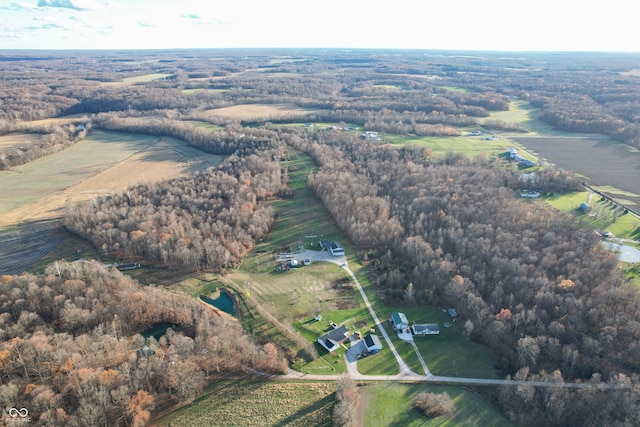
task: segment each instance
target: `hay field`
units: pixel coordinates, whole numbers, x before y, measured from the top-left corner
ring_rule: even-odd
[[[43,135],[39,134],[15,133],[0,136],[0,149],[7,148],[15,146],[21,146],[36,143],[42,140]]]
[[[313,112],[316,110],[302,108],[295,104],[286,103],[280,104],[247,104],[215,109],[207,110],[206,113],[212,116],[217,116],[239,121],[246,120],[264,119],[275,118],[294,115],[302,116]]]
[[[163,79],[168,77],[173,74],[161,73],[152,73],[149,74],[131,77],[125,78],[120,81],[114,82],[100,82],[100,86],[121,87],[126,86],[130,86],[134,85],[138,83],[145,83],[150,82],[154,80]]]
[[[0,171],[0,185],[4,190],[0,195],[0,226],[7,226],[30,220],[56,218],[61,216],[66,203],[85,200],[123,190],[129,186],[172,178],[197,170],[202,170],[220,163],[224,157],[204,153],[175,138],[164,137],[160,138],[146,135],[99,131],[65,150],[18,167],[11,171]]]

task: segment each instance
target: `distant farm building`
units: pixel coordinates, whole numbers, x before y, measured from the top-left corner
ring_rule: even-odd
[[[331,352],[339,348],[341,343],[345,341],[348,337],[348,329],[344,326],[340,326],[325,334],[318,338],[318,342],[326,349]]]
[[[409,323],[405,314],[400,312],[394,311],[391,316],[390,321],[396,331],[403,331],[409,328]]]
[[[532,191],[524,191],[520,193],[520,197],[523,198],[536,198],[540,197],[541,193],[540,192]]]
[[[345,255],[344,249],[338,243],[331,241],[325,240],[323,240],[319,242],[322,249],[324,250],[328,250],[334,257],[343,256]]]
[[[366,131],[362,135],[361,134],[362,138],[369,140],[380,140],[381,138],[378,133],[379,132],[370,131]]]
[[[531,167],[536,165],[536,163],[532,161],[525,158],[518,154],[517,150],[513,148],[508,148],[509,157],[512,161],[513,160],[521,166],[526,167]]]
[[[382,350],[382,344],[378,336],[374,334],[370,334],[364,337],[364,341],[367,351],[371,352],[376,353],[381,350]]]
[[[412,324],[411,328],[414,335],[435,335],[440,333],[439,324]]]
[[[588,204],[583,202],[579,206],[579,210],[585,213],[588,213],[591,209],[591,208]]]

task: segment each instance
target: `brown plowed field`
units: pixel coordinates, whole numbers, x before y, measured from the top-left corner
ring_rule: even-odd
[[[573,171],[589,178],[591,184],[597,187],[616,187],[607,191],[616,199],[623,199],[622,203],[634,208],[640,206],[640,151],[632,147],[602,138],[592,137],[512,137],[513,140],[522,145],[539,157],[561,168]]]
[[[276,118],[284,116],[299,115],[301,116],[312,113],[314,110],[302,108],[295,104],[245,104],[222,108],[207,110],[206,113],[212,116],[217,116],[239,121],[246,120]]]

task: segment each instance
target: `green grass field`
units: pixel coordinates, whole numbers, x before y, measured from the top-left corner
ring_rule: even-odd
[[[0,186],[3,190],[0,194],[0,214],[37,200],[73,185],[123,160],[138,151],[156,142],[158,138],[139,134],[100,131],[96,131],[83,140],[64,150],[54,154],[40,158],[26,164],[15,167],[13,171],[0,171]]]
[[[485,346],[472,342],[465,338],[458,323],[451,322],[451,318],[439,308],[431,306],[410,306],[406,307],[386,307],[375,310],[380,319],[388,319],[393,311],[399,311],[405,313],[409,321],[419,323],[437,323],[440,327],[440,335],[416,336],[414,340],[430,371],[436,375],[481,378],[502,378],[494,366],[496,362],[493,353]],[[397,338],[397,334],[391,333],[391,326],[387,321],[384,326],[390,334],[395,347],[413,371],[420,374],[424,373],[418,358],[411,345]],[[380,373],[372,369],[365,372],[359,365],[360,373]],[[446,322],[452,323],[448,329],[442,325]],[[363,361],[363,368],[367,367],[368,361]]]
[[[472,391],[457,387],[416,384],[384,383],[374,383],[361,387],[362,393],[367,395],[369,401],[365,412],[364,423],[367,427],[400,426],[404,427],[421,426],[431,426],[452,427],[463,426],[467,427],[502,426],[514,426],[503,415],[484,399]],[[453,414],[427,419],[412,406],[413,401],[420,392],[441,393],[447,392],[454,402],[455,408]]]
[[[616,209],[609,201],[602,201],[600,197],[594,194],[590,200],[588,191],[582,191],[563,194],[555,194],[544,198],[545,201],[558,210],[572,214],[580,222],[586,226],[597,231],[610,231],[615,237],[640,240],[640,219],[630,214],[624,214],[616,213]],[[581,203],[590,203],[592,207],[592,211],[598,215],[592,215],[586,214],[578,209]]]
[[[334,400],[335,382],[313,382],[271,381],[248,379],[222,379],[216,380],[197,398],[193,402],[162,418],[152,424],[158,426],[243,426],[304,426],[308,427],[333,425],[331,417]]]
[[[480,155],[486,155],[493,156],[507,151],[512,144],[507,141],[498,138],[491,140],[486,140],[484,136],[433,137],[420,137],[413,135],[404,135],[406,136],[388,134],[384,136],[385,142],[389,143],[393,146],[415,146],[423,148],[431,148],[434,155],[443,155],[449,152],[463,153],[468,156],[473,157]]]

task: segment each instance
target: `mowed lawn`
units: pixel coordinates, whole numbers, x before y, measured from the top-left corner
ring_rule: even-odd
[[[397,337],[388,321],[393,311],[399,311],[405,313],[410,323],[437,323],[440,328],[440,335],[414,336],[414,340],[430,372],[434,375],[479,378],[502,378],[495,366],[495,357],[488,347],[471,341],[464,337],[460,322],[453,322],[447,313],[434,306],[410,306],[408,307],[392,307],[376,308],[376,313],[381,320],[385,320],[384,327],[388,332],[398,352],[413,371],[420,374],[425,374],[412,346]],[[365,358],[358,362],[360,372],[366,374],[384,374],[377,369],[381,362],[376,362],[377,356]],[[449,323],[451,327],[444,327],[445,322]]]
[[[62,151],[16,167],[11,171],[0,171],[0,186],[3,190],[0,194],[0,214],[4,213],[23,205],[32,202],[73,185],[119,162],[155,142],[159,138],[137,134],[97,131],[85,139]]]
[[[385,383],[371,383],[360,388],[362,395],[361,399],[368,401],[366,408],[360,409],[365,413],[361,416],[364,425],[368,427],[402,426],[402,427],[423,426],[455,427],[462,426],[468,427],[503,426],[514,426],[501,413],[472,391],[464,388],[457,387],[417,384]],[[411,403],[422,392],[437,393],[447,393],[454,402],[455,408],[451,414],[428,419],[416,410]]]
[[[332,410],[334,403],[335,382],[270,381],[250,379],[224,379],[214,381],[202,394],[191,403],[164,417],[151,423],[151,425],[171,427],[186,426],[243,426],[293,426],[318,427],[332,425]]]

